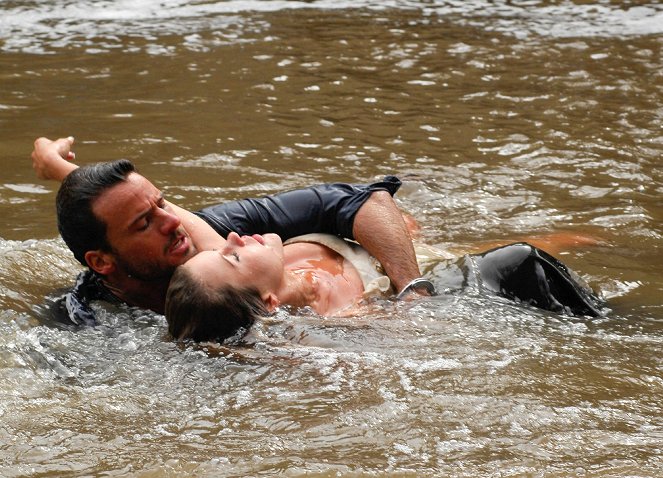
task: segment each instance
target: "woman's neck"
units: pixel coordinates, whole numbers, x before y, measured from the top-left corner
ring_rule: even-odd
[[[317,287],[319,283],[318,277],[313,269],[296,268],[286,269],[284,276],[284,285],[276,295],[281,303],[295,307],[299,307],[312,306],[317,300]]]

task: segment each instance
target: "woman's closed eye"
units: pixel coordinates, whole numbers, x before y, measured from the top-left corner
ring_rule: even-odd
[[[232,250],[228,250],[228,248],[224,248],[226,249],[219,251],[220,255],[227,261],[233,263],[238,263],[240,262],[240,258],[238,252]]]

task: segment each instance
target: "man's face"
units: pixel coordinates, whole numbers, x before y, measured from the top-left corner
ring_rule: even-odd
[[[125,181],[114,186],[105,191],[95,200],[92,206],[93,213],[107,225],[107,239],[112,249],[113,257],[119,270],[137,279],[144,280],[168,279],[176,267],[195,255],[196,251],[188,234],[182,225],[179,217],[175,215],[159,190],[144,177],[136,173],[130,173]]]

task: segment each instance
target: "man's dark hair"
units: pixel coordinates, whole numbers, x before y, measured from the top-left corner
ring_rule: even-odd
[[[170,335],[177,341],[192,340],[197,342],[208,341],[222,342],[242,329],[248,329],[258,317],[268,316],[269,314],[257,290],[250,288],[238,289],[228,286],[217,289],[212,289],[200,280],[196,278],[184,267],[180,266],[176,270],[171,280],[166,296],[165,313],[168,322]]]
[[[129,160],[118,160],[113,162],[101,163],[79,167],[68,174],[62,183],[57,195],[56,204],[59,231],[63,239],[78,261],[86,267],[85,253],[91,250],[111,251],[111,247],[107,240],[106,233],[106,224],[94,215],[92,208],[92,204],[104,191],[125,180],[129,173],[136,171],[134,166]]]

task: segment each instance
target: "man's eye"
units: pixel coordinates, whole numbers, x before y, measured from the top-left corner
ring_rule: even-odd
[[[240,262],[240,260],[239,256],[237,252],[232,252],[231,255],[235,258],[237,262]]]
[[[150,223],[151,222],[147,219],[146,218],[143,224],[139,226],[138,230],[142,231],[147,229],[149,227]]]

